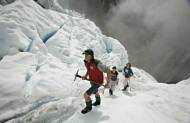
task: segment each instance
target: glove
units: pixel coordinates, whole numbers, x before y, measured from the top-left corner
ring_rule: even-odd
[[[80,77],[83,79],[81,80],[87,80],[87,77],[85,76]]]

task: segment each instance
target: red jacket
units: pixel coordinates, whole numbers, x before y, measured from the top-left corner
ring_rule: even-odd
[[[103,84],[103,80],[104,76],[103,78],[103,72],[102,72],[98,69],[97,64],[100,62],[97,60],[93,60],[93,61],[89,63],[85,62],[85,65],[87,69],[87,72],[89,76],[89,80],[93,81],[98,84],[102,85]]]

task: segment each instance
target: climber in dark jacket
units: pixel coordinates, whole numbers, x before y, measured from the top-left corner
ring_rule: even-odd
[[[133,72],[131,68],[131,63],[127,63],[123,70],[124,72],[125,79],[123,83],[124,87],[122,90],[123,91],[127,91],[125,90],[129,87],[130,89],[130,77],[133,76]]]

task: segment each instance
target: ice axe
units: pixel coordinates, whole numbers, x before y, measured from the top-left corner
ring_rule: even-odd
[[[74,80],[75,81],[77,77],[80,78],[82,78],[82,76],[78,74],[79,70],[80,69],[78,69],[75,75]],[[90,81],[92,80],[86,79],[84,79]]]
[[[82,78],[82,76],[78,75],[79,69],[78,69],[75,75],[74,80],[75,81],[77,77]]]
[[[74,80],[75,81],[77,77],[80,78],[82,78],[82,76],[78,74],[79,70],[80,69],[78,69],[75,75]],[[105,86],[107,85],[104,85],[100,84],[89,79],[85,79],[85,80],[90,81],[92,81],[92,82],[101,86],[107,87]]]
[[[77,77],[80,78],[82,78],[82,76],[78,74],[79,70],[80,69],[78,69],[75,75],[74,80],[75,81]],[[109,87],[106,85],[102,85],[93,81],[94,83],[104,87],[102,94],[103,93],[104,94],[105,89]],[[86,79],[84,80],[91,81],[90,79]]]

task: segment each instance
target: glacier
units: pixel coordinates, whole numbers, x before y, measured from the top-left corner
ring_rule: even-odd
[[[133,94],[131,95],[121,92],[123,77],[122,73],[119,74],[119,84],[113,97],[110,97],[105,89],[105,94],[101,93],[102,99],[102,105],[97,108],[93,108],[92,112],[85,116],[80,114],[80,110],[84,105],[84,101],[82,96],[86,89],[90,86],[88,81],[83,81],[79,79],[73,81],[75,73],[78,68],[81,75],[85,73],[85,68],[83,64],[83,57],[82,53],[85,49],[90,48],[94,50],[96,58],[100,60],[109,67],[116,66],[121,70],[128,61],[128,57],[127,50],[115,39],[102,34],[100,29],[91,21],[85,18],[78,13],[65,10],[68,13],[61,13],[50,10],[46,10],[42,8],[32,0],[17,0],[11,4],[0,7],[0,58],[1,56],[0,66],[0,122],[15,123],[23,122],[38,123],[46,122],[47,123],[75,123],[76,121],[80,123],[90,122],[105,122],[113,123],[117,122],[150,123],[154,122],[159,123],[185,123],[190,121],[190,98],[189,94],[190,90],[190,79],[185,80],[176,84],[167,84],[159,83],[149,74],[143,70],[133,66],[134,76],[131,80],[131,85]]]

